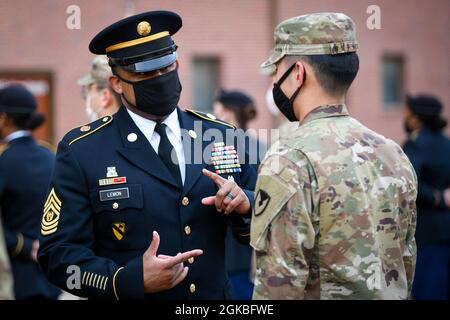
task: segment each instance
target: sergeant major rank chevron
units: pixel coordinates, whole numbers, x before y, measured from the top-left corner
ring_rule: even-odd
[[[58,226],[60,215],[62,202],[58,197],[53,187],[52,188],[45,203],[43,215],[41,223],[41,235],[45,236],[56,232]]]

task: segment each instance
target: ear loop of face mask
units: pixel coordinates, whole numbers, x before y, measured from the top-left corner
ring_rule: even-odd
[[[290,74],[295,67],[297,62],[295,62],[282,76],[278,81],[276,84],[281,88],[281,85]],[[289,99],[292,104],[294,100],[295,100],[300,91],[301,87],[302,87],[306,80],[306,71],[304,67],[303,68],[303,78],[302,85],[298,87],[291,97]]]
[[[118,75],[117,73],[113,71],[113,75],[115,76],[122,81],[131,85],[132,85],[136,82],[139,82],[137,81],[133,81],[127,80]],[[121,96],[125,101],[128,105],[134,108],[138,108],[135,105],[131,104],[125,96],[123,92],[122,92]]]

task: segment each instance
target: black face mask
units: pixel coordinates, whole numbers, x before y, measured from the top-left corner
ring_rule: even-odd
[[[127,103],[131,106],[147,114],[158,116],[166,116],[173,112],[173,111],[177,106],[179,101],[182,88],[178,75],[177,69],[174,70],[159,76],[152,78],[135,82],[124,79],[117,75],[116,76],[121,80],[132,85],[134,92],[136,101],[136,105],[132,105],[125,97],[122,93],[122,95]]]
[[[281,112],[281,113],[285,115],[289,121],[293,122],[294,121],[299,121],[296,117],[294,112],[293,103],[299,93],[301,86],[296,90],[290,98],[285,95],[281,88],[281,85],[284,81],[287,78],[294,68],[296,64],[294,63],[282,76],[279,81],[275,83],[272,91],[274,100],[275,103]],[[306,79],[306,74],[304,70],[303,77],[303,83]]]

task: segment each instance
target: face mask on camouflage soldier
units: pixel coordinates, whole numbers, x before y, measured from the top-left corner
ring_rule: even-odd
[[[293,95],[289,98],[285,95],[281,88],[281,85],[290,74],[295,67],[296,63],[294,63],[282,76],[278,81],[279,82],[274,83],[273,90],[273,95],[274,101],[277,106],[282,113],[286,116],[289,121],[293,122],[298,120],[294,112],[293,103],[300,91],[301,86],[297,88]],[[306,79],[306,74],[304,70],[303,77],[303,83]]]

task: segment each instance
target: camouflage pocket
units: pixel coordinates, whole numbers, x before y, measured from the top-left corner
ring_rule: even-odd
[[[253,216],[251,226],[251,244],[256,251],[266,251],[268,242],[268,232],[271,222],[281,213],[283,208],[292,196],[296,193],[296,189],[278,176],[276,175],[263,175],[258,178],[258,180],[255,191],[255,201],[253,211]]]

